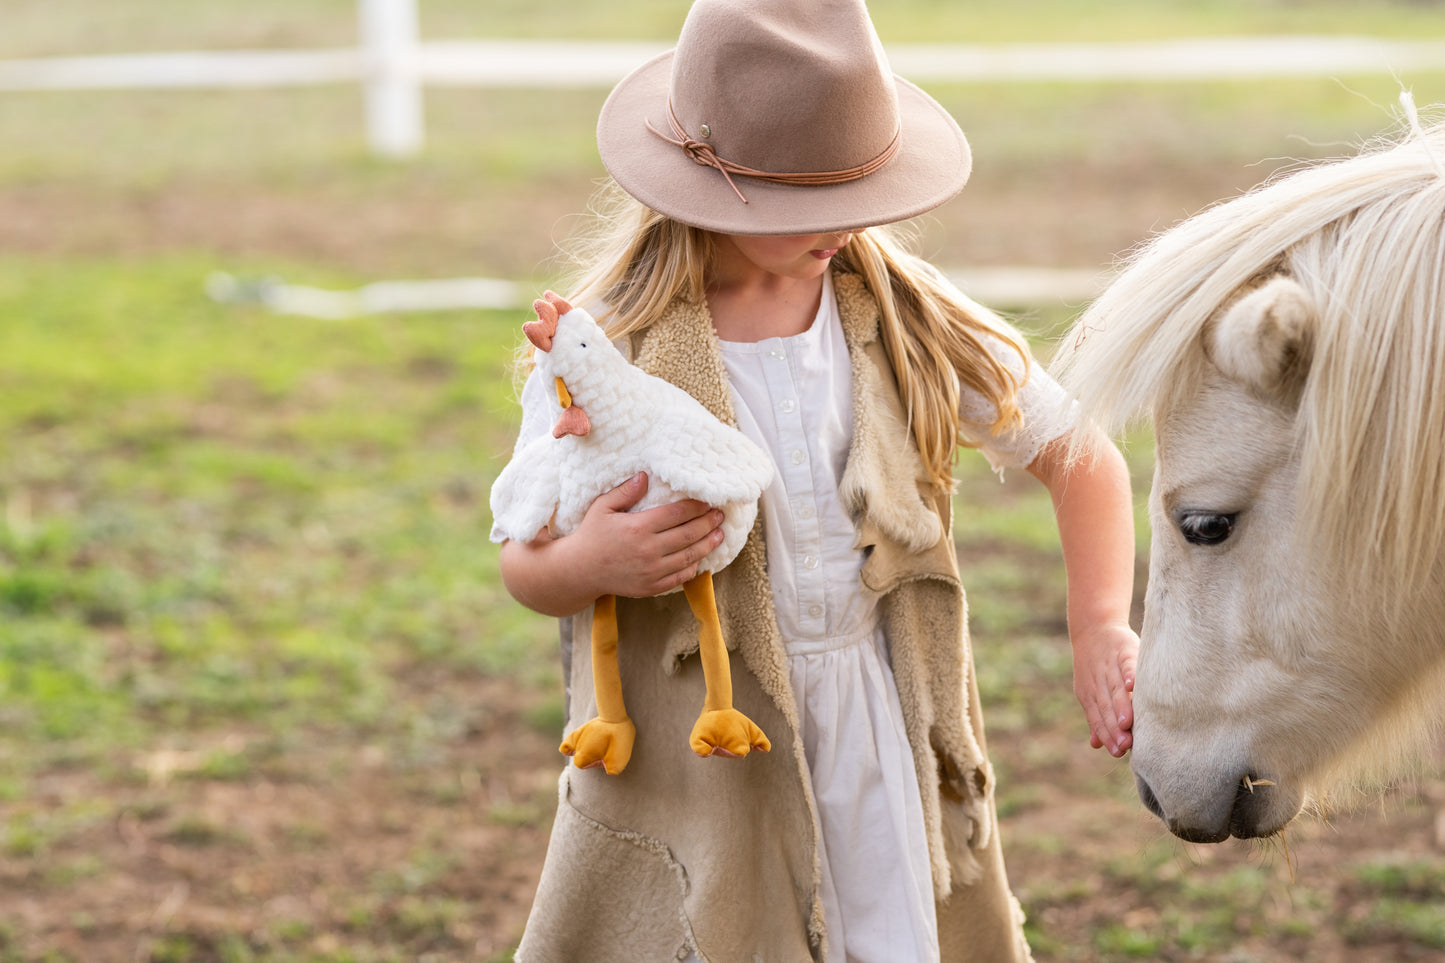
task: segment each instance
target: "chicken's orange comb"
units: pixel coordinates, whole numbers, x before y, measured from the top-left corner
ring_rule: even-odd
[[[573,310],[573,306],[561,296],[549,290],[544,292],[544,297],[555,309],[558,315],[565,315]]]
[[[523,328],[524,334],[533,345],[545,352],[551,350],[553,337],[555,336],[559,317],[572,311],[573,307],[566,299],[552,291],[546,290],[542,299],[538,299],[533,302],[533,308],[538,317],[537,321],[524,323]]]
[[[545,352],[550,351],[552,346],[552,340],[556,333],[559,314],[558,309],[550,300],[538,299],[532,303],[539,320],[527,322],[523,326],[524,335],[535,347]],[[555,296],[549,291],[547,295]]]

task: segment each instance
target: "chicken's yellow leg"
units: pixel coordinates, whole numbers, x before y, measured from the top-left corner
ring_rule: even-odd
[[[635,738],[635,727],[627,714],[623,699],[617,650],[618,638],[615,596],[605,595],[595,601],[592,628],[592,666],[595,698],[598,706],[598,716],[572,732],[561,744],[560,752],[573,757],[574,765],[583,769],[604,766],[607,774],[619,774],[629,761]]]
[[[703,572],[684,585],[684,593],[699,623],[699,654],[702,662],[706,691],[703,710],[691,733],[690,744],[699,756],[719,755],[729,757],[744,757],[751,750],[769,751],[771,743],[757,725],[732,706],[732,689],[729,660],[719,621],[711,573]]]

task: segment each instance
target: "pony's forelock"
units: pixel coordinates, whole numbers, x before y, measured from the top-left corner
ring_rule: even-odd
[[[1204,330],[1241,288],[1261,276],[1284,271],[1302,284],[1320,309],[1312,363],[1300,410],[1301,479],[1299,510],[1311,549],[1346,559],[1350,580],[1385,579],[1402,593],[1419,589],[1438,572],[1445,535],[1445,388],[1445,179],[1435,169],[1435,159],[1445,155],[1445,124],[1351,158],[1304,169],[1201,213],[1159,236],[1129,258],[1122,273],[1080,318],[1057,350],[1052,370],[1078,398],[1084,415],[1113,434],[1171,404],[1204,368]]]

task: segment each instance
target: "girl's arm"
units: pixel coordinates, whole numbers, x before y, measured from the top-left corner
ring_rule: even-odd
[[[575,532],[554,539],[544,527],[531,542],[509,540],[502,544],[500,557],[501,573],[507,589],[518,602],[542,614],[560,617],[575,614],[603,595],[649,597],[676,589],[695,575],[698,563],[721,542],[723,513],[699,501],[685,500],[634,513],[628,511],[648,490],[647,474],[642,472],[596,499]]]
[[[1093,748],[1106,747],[1113,756],[1121,756],[1132,746],[1132,693],[1139,642],[1129,623],[1133,592],[1134,560],[1133,510],[1128,472],[1119,450],[1099,433],[1091,453],[1070,464],[1068,436],[1055,440],[1045,447],[1027,469],[1049,488],[1055,509],[1068,580],[1067,617],[1074,658],[1074,688],[1089,725]]]

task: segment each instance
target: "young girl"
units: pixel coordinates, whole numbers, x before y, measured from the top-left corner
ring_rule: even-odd
[[[767,733],[773,750],[738,760],[697,759],[685,739],[702,698],[696,627],[677,589],[721,538],[719,511],[689,500],[633,513],[649,482],[642,474],[598,498],[572,535],[503,542],[502,575],[518,601],[586,632],[592,601],[616,595],[622,682],[638,738],[625,773],[566,768],[546,863],[518,961],[767,961],[1004,961],[1028,958],[1020,912],[1005,879],[951,527],[951,463],[960,441],[981,448],[997,467],[1027,468],[1052,491],[1069,578],[1068,610],[1076,683],[1094,744],[1121,756],[1128,747],[1136,639],[1128,624],[1134,563],[1128,478],[1117,450],[1098,438],[1088,459],[1068,460],[1072,412],[1060,389],[1032,363],[1020,337],[901,246],[886,225],[932,209],[962,188],[971,163],[960,129],[934,100],[889,72],[862,0],[697,0],[675,49],[623,79],[604,105],[597,134],[603,162],[628,198],[612,213],[573,302],[589,306],[632,362],[681,386],[772,454],[777,470],[748,545],[713,581],[733,659],[733,703]],[[588,646],[571,650],[569,716],[576,722],[594,715]],[[519,446],[549,426],[524,423]],[[533,377],[523,393],[548,390]]]

